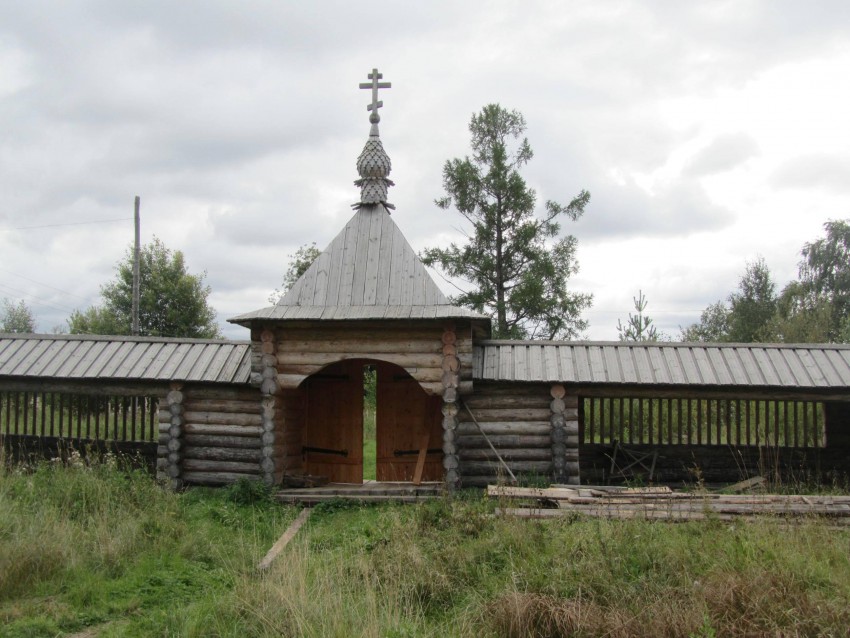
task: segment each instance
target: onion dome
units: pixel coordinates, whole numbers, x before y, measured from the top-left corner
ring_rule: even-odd
[[[384,149],[379,136],[378,124],[380,120],[378,109],[384,105],[377,98],[379,88],[391,88],[391,83],[377,81],[383,77],[376,69],[367,76],[371,81],[370,83],[360,83],[360,89],[372,89],[372,102],[367,106],[367,110],[371,111],[369,119],[371,124],[371,128],[369,138],[357,160],[357,168],[360,178],[353,183],[361,189],[360,201],[352,206],[359,209],[363,206],[381,204],[389,209],[394,209],[393,205],[387,202],[388,187],[395,185],[388,177],[391,170],[391,161]]]

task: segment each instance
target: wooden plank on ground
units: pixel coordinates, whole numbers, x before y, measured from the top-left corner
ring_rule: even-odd
[[[419,486],[422,481],[422,475],[424,470],[430,436],[430,432],[421,436],[419,451],[413,479],[413,484]]]
[[[272,547],[258,565],[258,570],[265,570],[269,568],[274,560],[293,538],[309,517],[313,510],[305,507],[284,533]]]
[[[746,491],[755,487],[763,485],[766,481],[765,477],[758,476],[736,483],[725,488],[723,491],[728,491],[734,493],[740,493]]]

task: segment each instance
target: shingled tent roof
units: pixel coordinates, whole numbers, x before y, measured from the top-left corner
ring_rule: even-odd
[[[378,110],[383,104],[378,98],[378,88],[391,88],[390,82],[378,82],[383,76],[376,69],[369,75],[370,83],[361,84],[360,89],[372,89],[372,102],[369,106],[371,127],[369,137],[357,161],[357,168],[360,178],[354,183],[361,188],[360,201],[353,206],[358,210],[342,230],[276,305],[240,315],[227,320],[233,323],[248,325],[255,320],[343,320],[465,318],[489,320],[487,316],[451,304],[436,285],[389,214],[394,205],[387,203],[388,188],[394,184],[388,177],[391,170],[391,162],[380,139]]]
[[[256,319],[284,320],[474,318],[488,319],[474,311],[451,304],[435,283],[383,205],[379,203],[361,207],[329,245],[275,306],[240,315],[228,320],[233,323],[244,324]]]

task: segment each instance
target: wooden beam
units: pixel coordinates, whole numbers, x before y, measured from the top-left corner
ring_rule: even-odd
[[[305,508],[276,542],[257,566],[257,570],[265,570],[269,568],[275,559],[294,537],[310,516],[313,510],[309,508]]]

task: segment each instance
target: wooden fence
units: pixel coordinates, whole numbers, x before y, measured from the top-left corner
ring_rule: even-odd
[[[52,392],[0,391],[0,435],[46,437],[77,441],[156,442],[158,435],[157,407],[158,399],[154,396],[93,395]]]
[[[825,445],[823,404],[814,401],[672,398],[586,397],[580,401],[580,431],[582,444],[611,444],[618,440],[621,444],[702,446],[706,445],[811,448],[821,448]]]

